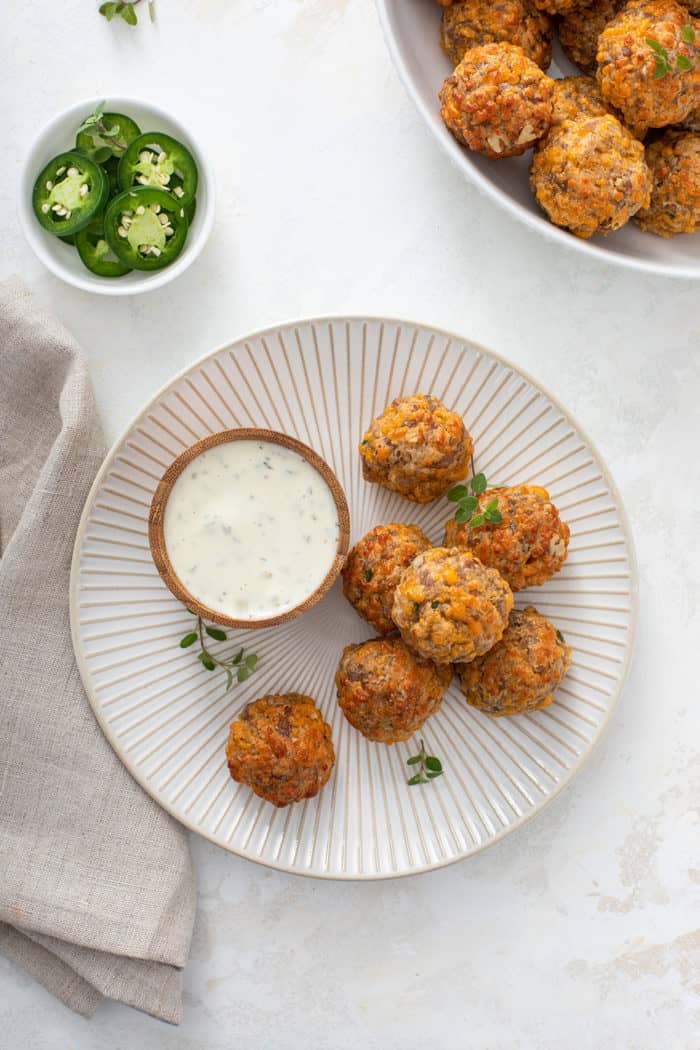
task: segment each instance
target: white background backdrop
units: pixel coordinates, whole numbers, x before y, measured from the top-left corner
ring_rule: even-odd
[[[13,1050],[127,1050],[226,1050],[233,1045],[274,1050],[402,1050],[484,1048],[488,1050],[688,1050],[697,1045],[698,933],[700,853],[693,809],[700,796],[696,741],[699,727],[697,672],[700,577],[700,351],[700,282],[670,281],[607,266],[551,244],[513,221],[461,180],[419,121],[390,63],[371,0],[158,0],[159,24],[109,25],[96,14],[98,0],[4,0],[0,73],[0,276],[17,272],[78,338],[87,352],[108,437],[113,440],[151,392],[197,356],[236,335],[284,319],[320,313],[382,313],[425,321],[471,337],[526,368],[572,410],[609,464],[629,511],[640,565],[641,613],[633,668],[611,729],[583,773],[537,820],[486,853],[444,871],[394,882],[355,885],[307,881],[263,869],[193,840],[200,899],[181,1028],[175,1029],[111,1003],[88,1022],[72,1014],[11,964],[0,958],[0,1046]],[[211,242],[198,263],[171,287],[129,300],[91,297],[62,285],[40,267],[21,238],[16,217],[18,163],[38,126],[68,103],[109,92],[145,96],[171,109],[208,147],[218,179],[217,219]]]

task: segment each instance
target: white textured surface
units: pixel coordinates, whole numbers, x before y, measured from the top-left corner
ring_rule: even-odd
[[[700,788],[693,741],[698,735],[697,674],[700,470],[698,464],[700,373],[697,283],[649,278],[583,259],[512,223],[453,171],[422,125],[391,67],[370,0],[160,0],[160,27],[106,26],[86,0],[37,5],[8,0],[3,11],[1,273],[19,272],[86,346],[109,435],[114,438],[153,390],[203,352],[239,334],[283,318],[323,312],[366,312],[410,316],[469,335],[523,365],[572,410],[610,464],[630,513],[640,566],[641,607],[636,660],[611,728],[585,771],[537,820],[488,852],[446,870],[394,883],[351,885],[312,882],[263,869],[195,840],[201,906],[186,984],[185,1019],[177,1031],[116,1006],[105,1006],[91,1023],[71,1015],[26,977],[1,959],[0,1045],[15,1048],[227,1050],[235,1042],[273,1050],[425,1047],[542,1050],[689,1050],[698,1044],[692,992],[699,979],[693,940],[700,876],[694,814]],[[143,299],[102,302],[62,286],[39,267],[20,237],[14,209],[17,163],[39,122],[80,96],[111,91],[147,93],[176,110],[210,145],[219,187],[218,223],[205,254],[182,280]]]

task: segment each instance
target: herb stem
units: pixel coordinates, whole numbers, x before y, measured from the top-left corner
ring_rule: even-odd
[[[208,649],[204,640],[204,624],[202,618],[198,614],[197,619],[197,627],[200,645],[201,650],[210,658],[213,663],[223,668],[228,669],[229,664],[226,662],[219,659]]]

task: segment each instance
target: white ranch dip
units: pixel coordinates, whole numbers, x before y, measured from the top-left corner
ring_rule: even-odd
[[[295,607],[317,589],[333,564],[339,536],[338,515],[330,488],[317,470],[297,453],[272,442],[244,440],[215,445],[194,459],[179,475],[168,497],[164,518],[164,541],[174,572],[194,598],[211,609],[236,619],[266,619]]]

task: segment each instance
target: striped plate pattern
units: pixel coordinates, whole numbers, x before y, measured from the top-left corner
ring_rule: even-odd
[[[382,878],[429,869],[469,856],[507,834],[542,808],[579,768],[607,723],[622,686],[632,642],[636,588],[632,546],[617,493],[597,454],[564,410],[512,366],[463,339],[410,323],[342,317],[274,328],[215,351],[170,383],[142,412],[108,456],[87,503],[76,540],[71,587],[71,614],[75,649],[89,699],[112,746],[139,783],[174,817],[227,850],[274,867],[308,875],[342,878]],[[407,788],[405,760],[416,750],[416,740],[391,746],[368,742],[346,722],[336,703],[333,677],[343,645],[372,635],[343,598],[339,584],[308,614],[280,628],[245,632],[212,647],[222,653],[244,644],[259,654],[259,669],[247,682],[226,693],[222,675],[209,673],[178,642],[193,622],[161,582],[150,557],[147,533],[148,505],[157,482],[173,458],[194,441],[226,427],[264,426],[294,435],[317,450],[334,468],[349,498],[353,543],[377,522],[414,521],[438,544],[451,509],[446,501],[420,507],[363,482],[356,447],[368,422],[394,397],[417,391],[432,393],[463,416],[475,440],[476,467],[500,483],[528,482],[546,486],[572,530],[570,555],[563,571],[544,587],[517,595],[517,604],[533,603],[560,627],[573,649],[573,664],[551,708],[530,715],[495,720],[467,707],[454,685],[423,733],[428,751],[441,756],[446,774],[425,788]],[[314,696],[332,726],[337,762],[332,779],[317,798],[279,811],[230,779],[223,754],[229,724],[245,703],[267,692],[300,691]]]

